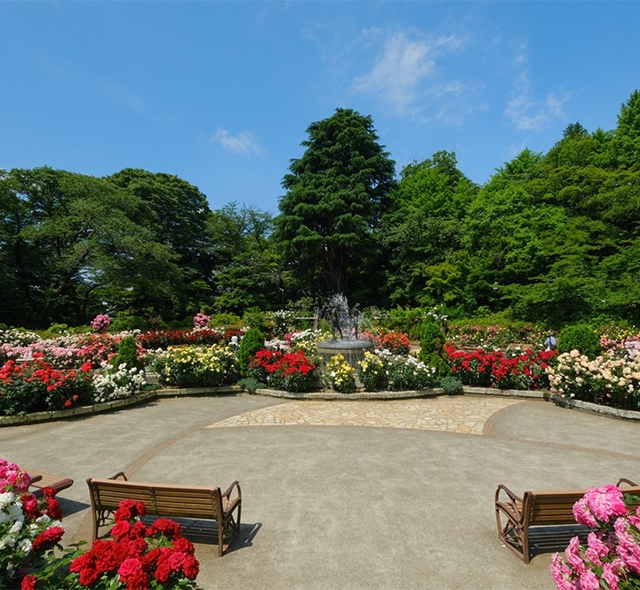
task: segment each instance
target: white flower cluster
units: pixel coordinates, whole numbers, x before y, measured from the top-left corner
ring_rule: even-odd
[[[22,329],[11,328],[7,330],[0,330],[0,344],[7,344],[13,346],[26,346],[40,340],[40,336],[34,332],[33,332]]]
[[[146,383],[144,370],[135,367],[127,368],[125,363],[120,364],[117,368],[109,365],[108,363],[104,362],[101,369],[96,372],[93,377],[94,395],[94,402],[100,403],[129,397],[139,392]]]
[[[45,514],[41,516],[31,523],[25,524],[25,516],[20,496],[12,491],[0,492],[0,555],[8,560],[4,563],[10,575],[14,575],[16,569],[32,551],[32,544],[35,538],[43,531],[54,526],[61,526],[60,521],[55,521]]]
[[[574,397],[580,388],[586,389],[590,388],[604,391],[622,388],[632,395],[638,388],[640,384],[640,362],[630,359],[600,356],[592,361],[575,349],[569,353],[563,353],[557,357],[557,365],[546,369],[552,391],[564,396]]]
[[[437,370],[435,367],[430,367],[412,355],[396,355],[392,353],[387,349],[375,350],[376,355],[383,363],[387,379],[388,387],[390,390],[413,389],[423,389],[432,386],[436,378]]]

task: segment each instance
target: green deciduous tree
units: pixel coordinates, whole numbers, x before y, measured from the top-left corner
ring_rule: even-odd
[[[280,258],[272,242],[273,220],[271,214],[246,206],[239,207],[236,203],[232,203],[213,212],[208,220],[207,231],[211,244],[210,248],[213,266],[213,286],[216,297],[215,302],[216,310],[236,313],[242,315],[246,308],[257,307],[267,309],[281,305],[287,287],[287,280],[281,269]]]

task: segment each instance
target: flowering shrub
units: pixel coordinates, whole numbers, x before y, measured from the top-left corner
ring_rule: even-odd
[[[214,345],[212,346],[189,346],[182,348],[172,349],[159,353],[152,364],[162,382],[180,387],[197,386],[211,387],[237,381],[238,373],[237,358],[229,348],[224,346]]]
[[[40,502],[28,491],[30,480],[29,475],[15,464],[0,457],[0,588],[14,587],[21,577],[21,570],[26,567],[37,567],[43,562],[45,554],[59,542],[65,531],[60,525],[61,511],[55,496],[55,490],[48,488],[43,489],[43,497]]]
[[[200,329],[191,331],[177,330],[154,330],[146,332],[138,336],[137,340],[144,348],[153,350],[160,349],[166,349],[171,346],[187,344],[198,345],[210,345],[220,343],[224,336],[224,331],[212,329]]]
[[[291,351],[301,351],[308,357],[314,359],[317,357],[317,346],[319,342],[331,340],[332,337],[330,332],[309,329],[302,331],[289,333],[285,335],[285,339],[290,348]]]
[[[640,588],[640,508],[631,509],[632,498],[613,485],[608,485],[601,488],[590,488],[582,499],[575,504],[573,510],[577,523],[598,529],[588,535],[586,547],[581,547],[579,538],[574,536],[565,552],[564,557],[557,553],[552,556],[551,574],[558,590],[628,590]]]
[[[111,323],[111,319],[108,315],[104,314],[98,314],[91,322],[91,326],[95,332],[100,333],[106,332],[106,331]]]
[[[519,389],[524,390],[545,388],[549,385],[546,370],[555,355],[555,351],[540,351],[536,352],[529,350],[519,352],[486,351],[479,349],[473,352],[457,351],[452,346],[448,345],[444,349],[451,367],[452,374],[460,379],[462,383],[467,385],[505,389]]]
[[[541,346],[545,338],[546,331],[535,325],[520,323],[496,324],[487,324],[471,323],[467,321],[449,323],[447,335],[450,340],[455,342],[462,347],[501,348],[507,349],[515,343],[531,345],[533,347]]]
[[[575,350],[558,356],[556,366],[547,368],[551,390],[563,397],[574,398],[585,401],[632,410],[640,409],[640,362],[631,358],[600,356],[592,360]]]
[[[199,312],[194,316],[193,320],[195,329],[200,329],[208,327],[212,317]]]
[[[366,391],[378,391],[384,386],[386,378],[385,365],[383,361],[373,352],[365,351],[363,360],[358,361],[358,377],[363,386]]]
[[[31,412],[61,409],[92,402],[91,371],[91,365],[85,362],[79,371],[75,369],[56,369],[36,354],[33,360],[19,364],[12,360],[6,362],[0,369],[0,415],[13,415]]]
[[[350,393],[356,391],[356,375],[355,370],[346,360],[343,355],[339,354],[331,357],[326,366],[326,373],[329,379],[331,388],[336,391],[342,393]]]
[[[25,576],[21,590],[37,589],[39,581],[45,582],[43,588],[55,588],[74,589],[88,588],[105,590],[116,589],[138,590],[155,589],[197,588],[195,580],[199,572],[199,563],[195,557],[193,544],[183,537],[180,524],[161,517],[148,526],[139,519],[147,513],[144,503],[129,499],[121,501],[114,515],[114,526],[111,532],[112,538],[95,540],[89,550],[83,553],[73,546],[68,549],[61,565],[51,562],[50,567]]]
[[[0,344],[7,344],[11,346],[27,346],[32,343],[40,340],[40,336],[34,332],[33,332],[22,329],[11,328],[6,330],[0,330]]]
[[[129,397],[139,392],[146,384],[144,370],[133,367],[128,368],[124,362],[117,367],[105,362],[100,370],[94,373],[92,382],[94,390],[93,397],[93,402],[100,403]]]
[[[249,363],[249,368],[255,379],[275,389],[281,389],[291,392],[300,392],[309,391],[313,387],[317,365],[309,360],[305,353],[299,350],[294,352],[283,352],[264,349],[257,352]]]
[[[375,348],[381,350],[385,349],[396,355],[408,355],[410,351],[411,343],[407,334],[400,332],[388,332],[384,330],[378,330],[376,331],[363,333],[363,337],[367,338],[373,341]]]
[[[408,390],[421,390],[432,386],[436,383],[437,369],[433,367],[429,367],[410,354],[409,356],[394,354],[389,350],[384,349],[375,351],[375,353],[382,362],[384,366],[386,388],[393,391]]]
[[[66,335],[51,339],[39,339],[28,344],[18,346],[6,343],[0,346],[0,362],[34,357],[38,353],[48,363],[59,369],[74,368],[87,361],[91,362],[93,368],[98,368],[102,362],[107,360],[117,352],[121,337],[104,334],[82,334],[80,335]]]

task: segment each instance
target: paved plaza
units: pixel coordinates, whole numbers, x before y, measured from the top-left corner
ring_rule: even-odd
[[[0,455],[25,467],[62,474],[76,480],[74,485],[60,494],[67,542],[89,537],[87,476],[104,477],[122,469],[134,480],[226,486],[237,479],[243,490],[242,535],[225,557],[218,558],[215,542],[197,542],[196,555],[202,565],[198,583],[205,589],[397,590],[406,589],[554,590],[549,573],[550,554],[542,554],[526,566],[497,540],[493,501],[496,486],[502,482],[520,494],[526,489],[573,489],[614,482],[621,477],[640,480],[637,450],[640,440],[640,423],[560,408],[545,401],[471,395],[388,401],[293,401],[243,394],[226,396],[159,399],[146,405],[70,420],[0,428]]]

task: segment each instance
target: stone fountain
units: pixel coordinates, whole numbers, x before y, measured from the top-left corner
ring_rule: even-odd
[[[357,362],[363,359],[366,351],[373,350],[374,346],[372,341],[359,338],[361,326],[361,313],[357,303],[353,308],[349,308],[347,298],[341,294],[336,294],[329,299],[322,309],[323,316],[330,322],[333,339],[319,342],[317,348],[318,353],[326,364],[331,357],[339,354],[343,355],[345,359],[353,368],[357,370]]]

